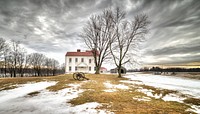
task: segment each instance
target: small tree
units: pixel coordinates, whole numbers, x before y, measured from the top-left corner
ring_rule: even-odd
[[[134,17],[134,20],[130,21],[124,19],[120,20],[115,19],[117,23],[116,25],[115,34],[116,32],[115,38],[115,42],[111,43],[110,44],[110,51],[113,58],[114,62],[117,67],[118,71],[118,77],[122,77],[121,74],[121,70],[123,65],[129,62],[131,62],[132,58],[133,58],[131,53],[138,44],[140,42],[141,42],[144,37],[144,36],[148,31],[147,27],[149,23],[147,15],[138,15]],[[125,13],[118,8],[117,8],[115,12],[116,15],[115,16],[117,19],[118,15],[124,15],[125,17]]]

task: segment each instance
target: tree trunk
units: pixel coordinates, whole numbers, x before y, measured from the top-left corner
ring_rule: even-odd
[[[54,68],[53,72],[53,76],[55,76],[55,74],[56,70]]]
[[[95,74],[100,74],[100,67],[99,66],[97,67],[96,68]]]
[[[121,69],[121,65],[119,65],[118,68],[118,78],[122,78]]]
[[[21,77],[25,76],[24,75],[24,70],[21,69]]]
[[[16,70],[15,68],[13,74],[14,72],[14,76],[12,77],[16,77]]]
[[[7,70],[7,61],[8,60],[4,59],[4,65],[5,69],[4,67],[4,74],[6,78]]]
[[[7,70],[6,72],[7,69],[5,65],[4,72],[5,78],[7,74]]]

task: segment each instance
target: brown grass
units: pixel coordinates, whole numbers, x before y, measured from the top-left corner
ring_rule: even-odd
[[[194,105],[198,105],[199,107],[200,103],[200,99],[194,98],[188,98],[184,100],[184,102],[190,104]]]
[[[17,88],[15,87],[19,84],[24,84],[30,82],[37,82],[42,81],[42,79],[38,77],[25,77],[21,78],[17,77],[18,78],[0,78],[0,91],[3,90],[7,90]]]
[[[157,99],[151,98],[152,100],[148,102],[146,101],[138,101],[133,99],[133,97],[139,96],[143,97],[147,97],[146,95],[140,92],[136,91],[138,87],[139,86],[135,86],[127,84],[126,84],[131,89],[127,90],[122,90],[118,89],[118,91],[114,92],[103,92],[107,88],[104,86],[104,82],[108,81],[113,84],[122,84],[119,80],[127,80],[124,78],[117,78],[117,75],[103,75],[105,74],[99,75],[87,74],[86,77],[90,79],[90,80],[85,83],[80,82],[82,81],[77,81],[73,79],[71,74],[66,74],[68,75],[53,76],[49,77],[44,77],[14,78],[0,79],[0,89],[12,89],[8,87],[12,87],[14,88],[16,84],[23,84],[29,82],[50,81],[55,81],[58,83],[54,85],[47,88],[51,91],[57,91],[66,88],[68,88],[68,84],[73,83],[82,83],[82,86],[78,89],[84,89],[85,91],[76,98],[69,102],[73,105],[78,105],[83,104],[89,102],[95,102],[102,103],[103,106],[97,108],[104,109],[117,113],[115,114],[171,114],[193,114],[190,112],[186,112],[184,111],[190,107],[188,106],[180,103],[174,102],[166,102],[160,99]],[[170,93],[173,91],[168,91],[164,92],[155,88],[148,86],[141,86],[141,87],[154,90],[157,93]],[[33,93],[29,93],[29,95],[36,95],[39,93],[37,92],[31,92]]]
[[[101,108],[109,110],[116,113],[117,114],[129,114],[127,113],[134,114],[147,114],[145,113],[154,114],[188,114],[192,112],[185,112],[185,110],[190,107],[183,104],[175,102],[166,102],[160,99],[153,99],[149,102],[133,100],[133,97],[138,96],[147,96],[144,94],[136,91],[137,88],[131,87],[129,85],[130,89],[128,90],[119,90],[116,92],[111,92],[111,93],[102,91],[106,89],[103,83],[103,82],[108,81],[109,81],[113,84],[120,84],[119,80],[123,80],[121,78],[117,78],[117,76],[115,75],[85,75],[88,77],[92,80],[82,85],[81,89],[89,89],[82,93],[79,97],[74,99],[69,102],[73,104],[74,105],[78,105],[83,104],[87,102],[98,102],[104,104]],[[161,92],[161,91],[149,86],[150,87],[147,86],[143,88],[146,88],[156,90],[157,93],[166,93],[171,93],[172,91]]]
[[[152,93],[152,94],[156,95],[154,94],[159,94],[157,95],[162,94],[162,96],[164,96],[171,93],[177,93],[177,91],[164,89],[155,88],[151,86],[145,85],[138,85],[140,86],[144,88],[144,89],[153,90]]]
[[[60,90],[64,88],[68,87],[67,84],[72,83],[81,83],[77,81],[76,81],[73,79],[71,74],[67,74],[65,75],[54,76],[40,77],[24,77],[8,78],[0,78],[0,91],[3,90],[7,90],[16,88],[18,84],[23,84],[31,82],[35,82],[48,81],[55,81],[58,83],[54,85],[47,88],[48,89],[51,91],[55,91]]]

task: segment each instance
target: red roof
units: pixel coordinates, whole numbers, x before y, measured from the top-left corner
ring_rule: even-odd
[[[99,68],[102,70],[108,70],[104,67]]]
[[[68,52],[67,51],[66,56],[93,56],[93,55],[92,51],[89,51],[81,52],[78,48],[77,52]]]

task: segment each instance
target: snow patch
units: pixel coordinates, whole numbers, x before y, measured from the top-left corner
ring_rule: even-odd
[[[198,114],[200,114],[200,106],[192,105],[190,109],[186,110],[189,111],[190,111],[194,112]]]
[[[70,114],[72,113],[77,114],[81,113],[82,114],[112,114],[114,113],[105,110],[95,109],[101,106],[101,104],[95,102],[91,103],[86,103],[81,105],[73,106],[69,103],[66,102],[68,102],[72,99],[76,98],[81,92],[85,91],[77,88],[81,85],[79,84],[67,84],[71,87],[70,88],[66,88],[58,91],[56,92],[51,92],[45,89],[46,87],[51,86],[56,84],[56,82],[38,82],[40,83],[25,84],[18,88],[12,90],[6,91],[2,91],[1,90],[0,95],[4,95],[7,97],[1,96],[0,103],[4,103],[0,107],[0,114],[30,114],[28,113],[35,114]],[[27,96],[27,94],[36,91],[41,91],[35,96]],[[11,97],[12,98],[6,100],[2,100],[5,98],[9,98],[10,95]]]
[[[80,114],[78,113],[83,114],[115,114],[112,112],[104,110],[96,109],[94,108],[97,108],[101,106],[102,106],[102,105],[96,102],[92,102],[90,103],[86,103],[81,105],[77,105],[77,106],[71,108],[69,112],[66,113],[73,113]]]
[[[50,86],[52,86],[56,84],[58,82],[50,82],[44,81],[46,82],[30,83],[19,85],[19,87],[11,90],[4,90],[0,92],[0,103],[6,102],[16,98],[22,97],[28,94],[29,93],[42,90]]]
[[[107,89],[102,91],[106,92],[116,92],[118,90],[114,89]]]
[[[150,97],[152,97],[156,99],[160,99],[160,98],[165,101],[174,101],[182,103],[184,103],[183,100],[187,98],[181,97],[181,94],[183,94],[187,96],[188,97],[200,98],[199,93],[200,95],[200,84],[199,80],[190,79],[182,77],[168,76],[164,76],[148,74],[140,74],[136,73],[134,74],[130,74],[126,76],[123,76],[131,80],[129,81],[123,81],[123,82],[132,84],[139,84],[137,85],[143,84],[157,88],[172,90],[178,91],[178,93],[174,94],[171,93],[164,96],[161,94],[153,94],[153,91],[151,90],[140,88],[139,87],[138,91],[143,93]],[[196,113],[200,113],[200,106],[192,105],[185,103],[187,105],[191,106],[190,110],[189,108],[188,110]],[[140,82],[138,83],[138,81],[141,81],[141,84]]]
[[[135,84],[139,85],[143,84],[141,81],[133,80],[132,81],[128,80],[122,80],[119,82],[131,84]]]
[[[178,102],[183,103],[183,100],[186,99],[175,94],[168,94],[166,95],[162,98],[164,101],[174,101]]]
[[[152,86],[158,88],[173,90],[178,91],[183,94],[187,94],[192,96],[196,98],[200,98],[199,93],[200,95],[200,81],[198,80],[190,79],[181,77],[169,76],[154,75],[150,74],[142,74],[136,73],[134,74],[130,74],[126,76],[123,76],[133,81],[140,81],[144,84],[150,86]]]
[[[123,84],[120,84],[116,85],[112,84],[108,81],[109,82],[104,82],[104,86],[105,84],[106,88],[110,88],[121,89],[129,89],[129,87]]]
[[[162,96],[162,94],[153,94],[153,90],[145,89],[141,88],[136,91],[141,92],[145,94],[150,97],[152,97],[156,99],[160,99]]]
[[[142,96],[144,97],[138,96],[134,97],[133,96],[133,100],[142,101],[151,101],[151,98],[150,97],[146,97]]]

